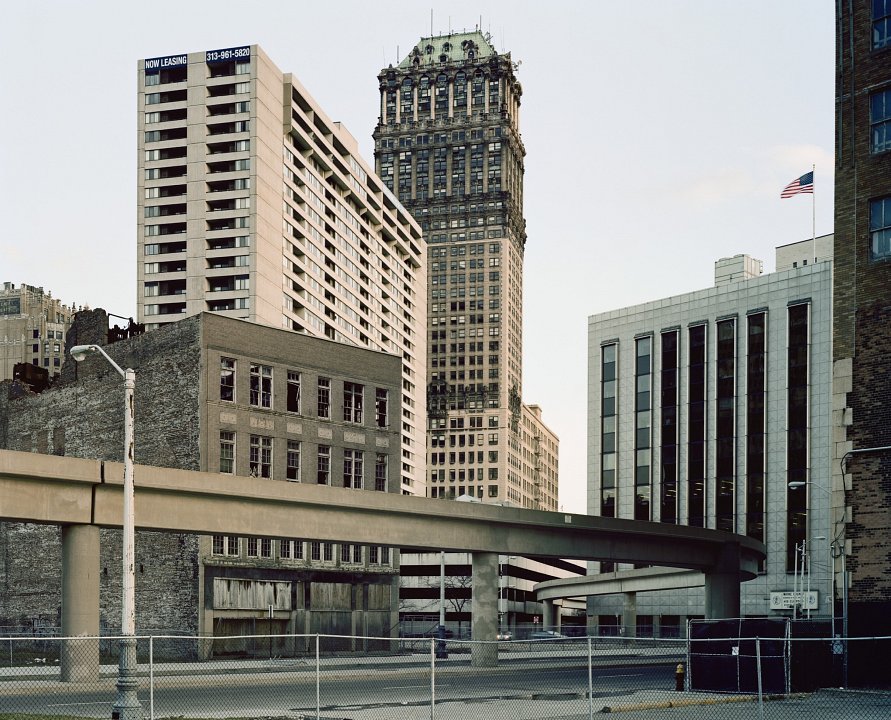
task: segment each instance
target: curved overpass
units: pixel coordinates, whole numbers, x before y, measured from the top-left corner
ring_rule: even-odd
[[[464,551],[474,553],[474,635],[480,639],[494,638],[497,628],[497,554],[639,563],[702,571],[705,575],[707,617],[736,617],[739,613],[739,582],[752,578],[765,554],[763,544],[743,536],[701,528],[573,514],[538,511],[473,503],[445,502],[441,500],[136,465],[136,528],[158,531],[255,536],[291,536],[298,527],[300,535],[318,540],[387,545],[404,549]],[[0,520],[57,524],[65,526],[121,527],[123,466],[117,463],[0,450]],[[73,562],[84,554],[63,549],[63,562]],[[78,603],[78,596],[63,596],[63,601]]]

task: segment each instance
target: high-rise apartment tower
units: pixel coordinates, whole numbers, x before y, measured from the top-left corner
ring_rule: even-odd
[[[476,31],[423,38],[396,67],[390,66],[379,73],[380,117],[374,136],[376,169],[383,181],[420,224],[428,244],[428,300],[427,417],[428,487],[431,497],[471,496],[489,502],[507,502],[524,507],[556,509],[556,437],[553,473],[524,473],[522,438],[522,271],[526,236],[523,212],[524,147],[519,132],[519,111],[522,92],[510,54],[497,53],[486,34]]]
[[[257,45],[139,60],[138,70],[138,318],[149,330],[178,319],[208,311],[398,355],[402,358],[401,479],[403,493],[424,495],[424,410],[426,341],[423,324],[426,313],[426,248],[418,225],[358,155],[357,142],[343,126],[331,120],[292,74],[283,74]]]

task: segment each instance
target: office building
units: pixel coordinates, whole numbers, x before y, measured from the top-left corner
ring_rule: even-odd
[[[835,257],[833,363],[833,415],[835,436],[832,483],[813,484],[811,493],[832,495],[835,552],[834,569],[838,588],[847,588],[847,633],[851,636],[887,635],[891,625],[891,562],[886,547],[891,528],[891,374],[888,370],[891,349],[891,185],[891,2],[859,0],[837,3],[835,198]],[[867,679],[882,671],[872,651],[851,644],[852,671]]]
[[[426,342],[426,250],[419,226],[359,156],[356,141],[340,123],[332,121],[293,75],[281,72],[257,45],[147,58],[138,64],[138,319],[149,331],[200,312],[211,312],[397,355],[402,359],[402,415],[392,420],[402,434],[400,474],[404,493],[424,495],[424,417]]]
[[[522,92],[510,54],[496,52],[488,35],[475,31],[424,38],[397,64],[379,72],[380,118],[374,134],[376,169],[382,180],[418,222],[428,243],[428,294],[427,421],[428,487],[430,497],[456,498],[466,494],[487,502],[507,502],[524,508],[557,509],[556,488],[545,487],[540,474],[526,474],[520,428],[522,421],[522,344],[523,260],[526,238],[523,204],[524,149],[519,130],[519,111]]]
[[[716,286],[589,317],[588,378],[588,512],[595,515],[706,527],[751,536],[767,545],[767,557],[761,575],[741,586],[741,611],[746,616],[809,614],[828,618],[831,611],[828,565],[832,533],[827,496],[809,492],[809,483],[829,483],[830,444],[832,263],[829,259],[762,275],[760,262],[742,255],[716,262]],[[702,589],[639,593],[636,599],[637,625],[678,631],[687,619],[704,615]],[[615,596],[589,597],[589,613],[599,625],[616,625],[623,612],[623,599]],[[801,567],[807,567],[811,592],[797,609],[786,602],[802,582]],[[632,568],[596,562],[593,570],[603,573]],[[811,239],[796,250],[786,247],[785,253],[810,255]]]
[[[66,333],[71,323],[74,310],[57,299],[40,287],[4,282],[0,294],[0,380],[13,378],[15,365],[26,364],[45,369],[49,378],[60,373],[63,360]]]
[[[265,482],[302,482],[366,492],[400,492],[400,428],[389,419],[400,414],[402,359],[393,355],[204,312],[147,333],[106,345],[107,316],[101,310],[79,313],[71,331],[80,342],[100,344],[119,365],[136,370],[135,462],[144,465],[222,473],[241,479],[245,497],[262,493]],[[344,635],[389,636],[398,619],[398,550],[385,546],[318,542],[309,527],[295,527],[291,537],[275,537],[138,532],[135,545],[137,631],[208,637],[327,632]],[[97,356],[78,364],[68,358],[62,380],[40,394],[11,393],[7,383],[0,385],[0,413],[9,423],[0,427],[0,448],[121,462],[124,443],[120,419],[122,384],[105,359]],[[0,624],[20,628],[59,624],[61,549],[58,527],[0,522]],[[104,635],[116,633],[120,619],[120,531],[102,529],[101,534],[100,618]],[[202,646],[202,652],[254,652],[244,638]],[[41,547],[41,563],[33,563],[36,546]]]

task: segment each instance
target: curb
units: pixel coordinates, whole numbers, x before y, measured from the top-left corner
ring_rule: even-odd
[[[744,696],[736,696],[701,698],[690,698],[668,701],[654,702],[602,707],[599,713],[614,713],[655,709],[664,709],[699,706],[752,702],[758,702],[758,695],[746,695]],[[777,701],[802,698],[807,695],[800,693],[792,693],[788,695],[762,695],[762,701]]]

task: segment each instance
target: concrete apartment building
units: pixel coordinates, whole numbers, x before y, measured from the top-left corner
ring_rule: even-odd
[[[24,284],[16,285],[11,282],[4,282],[0,292],[0,380],[13,378],[14,366],[23,363],[45,369],[50,378],[60,373],[64,357],[65,335],[71,323],[74,309],[64,304],[42,288]]]
[[[332,121],[293,75],[281,72],[258,46],[254,45],[144,59],[138,64],[138,319],[150,330],[201,312],[212,312],[402,357],[402,416],[393,422],[402,434],[400,473],[403,493],[425,495],[424,455],[427,258],[421,229],[359,155],[356,141],[340,123]]]
[[[427,426],[428,488],[430,497],[456,498],[466,494],[486,502],[508,502],[519,507],[557,510],[556,483],[544,480],[552,473],[556,477],[556,447],[549,469],[524,459],[520,428],[524,412],[522,398],[522,322],[523,260],[526,237],[523,203],[524,148],[519,131],[520,86],[510,54],[497,53],[486,34],[473,31],[424,38],[396,65],[379,72],[380,118],[374,134],[376,170],[386,185],[418,222],[428,243],[428,287]],[[542,421],[540,411],[530,413],[530,422],[543,443],[557,441]]]
[[[891,373],[887,370],[891,347],[891,197],[891,4],[886,2],[837,2],[835,202],[835,263],[833,357],[833,404],[834,446],[831,483],[813,484],[812,493],[821,496],[831,492],[833,520],[840,530],[831,534],[836,546],[835,570],[839,587],[847,587],[848,633],[852,636],[887,635],[891,627],[891,567],[886,543],[891,531]],[[852,643],[850,666],[863,678],[884,670],[871,650],[859,653]]]
[[[135,462],[165,467],[216,472],[277,482],[305,482],[366,491],[399,493],[401,443],[398,422],[402,382],[402,359],[395,356],[204,312],[153,331],[105,347],[119,365],[136,369]],[[260,633],[325,633],[388,636],[398,617],[398,551],[387,547],[315,542],[305,528],[295,527],[292,537],[202,536],[139,532],[136,541],[137,630],[220,637]],[[103,357],[95,357],[78,364],[68,358],[61,381],[39,394],[10,390],[11,383],[0,384],[0,413],[9,423],[1,426],[0,448],[121,461],[123,442],[120,408],[123,389],[119,378]],[[58,527],[0,523],[0,587],[3,591],[0,625],[57,625],[60,599],[60,536]],[[120,617],[120,531],[102,530],[100,594],[102,632],[116,631]],[[73,342],[106,344],[107,316],[99,310],[79,313],[71,333]],[[240,640],[214,646],[214,652],[249,651]],[[34,566],[32,547],[40,544],[42,562]]]
[[[744,255],[717,261],[714,287],[589,317],[588,422],[588,513],[596,515],[709,527],[747,535],[765,543],[768,552],[762,575],[741,585],[741,611],[746,616],[792,615],[782,593],[793,592],[805,545],[810,563],[810,596],[802,610],[828,619],[831,612],[829,566],[833,530],[827,495],[810,492],[808,483],[827,485],[830,480],[832,271],[831,256],[813,263],[812,240],[780,248],[789,268],[762,276],[760,262]],[[637,593],[636,622],[643,632],[653,626],[668,634],[704,612],[702,589]],[[621,625],[627,599],[617,596],[590,596],[587,611],[600,626]],[[594,572],[606,573],[629,568],[594,563]]]

